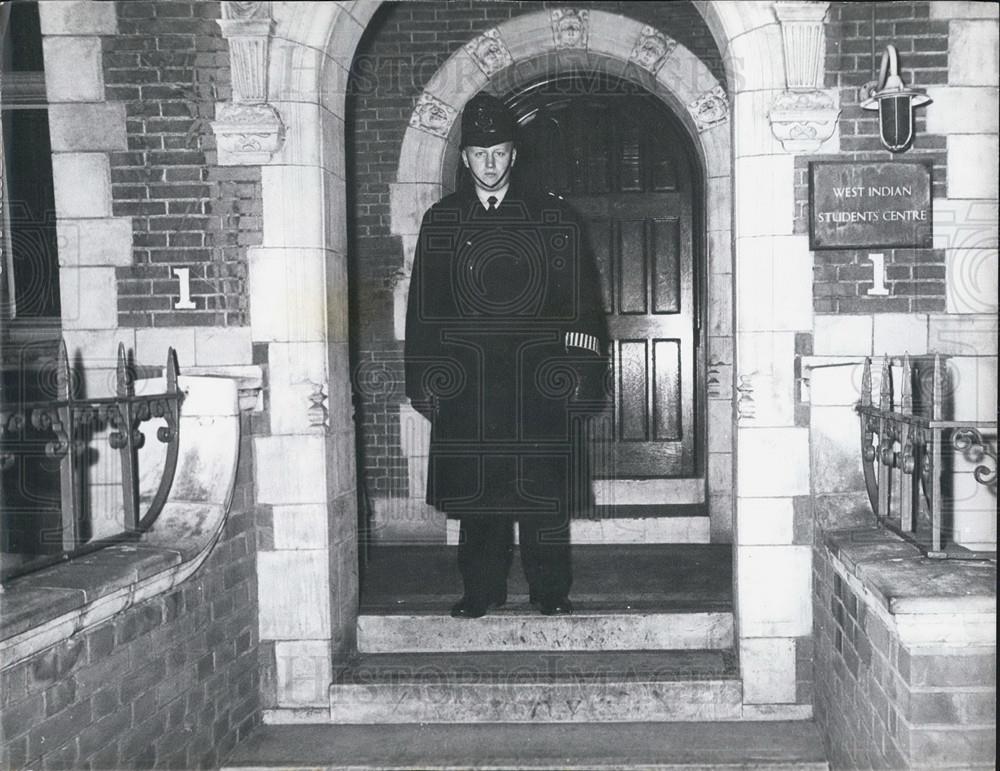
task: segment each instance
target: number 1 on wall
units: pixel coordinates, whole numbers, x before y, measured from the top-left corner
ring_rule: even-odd
[[[190,290],[190,268],[174,268],[173,272],[177,277],[179,282],[180,296],[179,300],[174,305],[174,309],[195,309],[196,306],[191,299]]]
[[[868,259],[873,263],[873,287],[867,290],[867,295],[884,296],[889,295],[889,290],[885,285],[886,275],[884,253],[868,253]]]

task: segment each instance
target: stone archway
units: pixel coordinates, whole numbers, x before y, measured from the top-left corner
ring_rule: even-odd
[[[249,278],[252,335],[269,362],[270,435],[254,437],[257,500],[273,512],[273,549],[261,550],[258,560],[261,648],[265,655],[267,722],[300,722],[326,717],[326,691],[315,684],[331,682],[332,660],[352,647],[357,604],[354,435],[347,347],[344,112],[349,70],[356,47],[379,2],[277,4],[262,33],[270,48],[266,99],[285,127],[284,143],[263,167],[263,245],[251,249]],[[793,159],[772,136],[766,110],[786,86],[781,29],[771,4],[695,0],[727,62],[731,111],[732,174],[718,174],[714,193],[733,203],[708,214],[719,235],[714,248],[734,253],[736,358],[718,377],[736,373],[739,386],[735,481],[738,633],[744,694],[744,717],[808,717],[812,707],[795,704],[797,645],[811,634],[809,546],[794,540],[791,524],[798,498],[808,491],[808,428],[795,425],[791,367],[795,332],[811,330],[811,261],[806,243],[792,233]],[[430,179],[421,163],[400,172],[409,209],[437,194],[445,156],[439,147],[430,152]],[[771,295],[778,284],[794,300],[792,314],[748,301],[765,288]],[[508,52],[538,36],[552,37],[548,23],[540,30],[509,31]],[[607,41],[611,57],[627,61],[633,51],[615,36]],[[788,521],[772,535],[762,535],[762,520]],[[759,459],[778,453],[792,461],[762,466]]]
[[[700,59],[664,32],[624,16],[598,11],[554,9],[520,15],[468,40],[430,77],[412,113],[402,143],[395,183],[390,184],[390,232],[402,240],[404,260],[403,278],[393,288],[396,339],[402,339],[410,270],[423,211],[450,189],[458,162],[458,117],[467,101],[481,90],[506,94],[537,79],[568,71],[608,74],[633,82],[658,98],[681,120],[697,152],[703,191],[706,298],[709,310],[707,341],[713,384],[706,397],[709,440],[706,460],[715,494],[704,500],[711,515],[713,541],[729,540],[732,532],[732,392],[732,265],[730,217],[732,191],[729,110],[724,87]],[[423,490],[430,425],[406,404],[399,406],[403,451],[411,467],[409,501],[403,499],[398,517],[407,522],[424,519]],[[599,502],[669,503],[700,481],[645,480],[640,483],[624,479],[601,481],[596,489]],[[706,486],[701,479],[698,501]],[[399,498],[378,503],[399,504]]]

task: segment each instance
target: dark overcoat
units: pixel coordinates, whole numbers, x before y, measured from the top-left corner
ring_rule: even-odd
[[[496,515],[513,516],[587,514],[593,505],[585,435],[587,418],[607,406],[607,325],[601,305],[599,277],[576,215],[559,197],[523,190],[512,184],[498,210],[487,212],[471,189],[445,197],[425,213],[415,254],[407,310],[405,348],[406,392],[415,408],[432,422],[426,501],[450,516]]]

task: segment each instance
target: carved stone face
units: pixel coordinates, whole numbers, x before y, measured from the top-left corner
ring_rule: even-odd
[[[477,43],[475,51],[477,57],[488,70],[492,71],[501,68],[504,62],[503,52],[499,44],[494,38],[488,37],[484,37]]]
[[[560,43],[566,46],[575,46],[581,43],[583,36],[583,25],[579,17],[572,15],[566,15],[559,20],[557,26],[559,39]]]
[[[651,68],[667,53],[667,47],[665,41],[656,36],[649,36],[643,40],[637,53],[637,59],[640,65],[646,68]]]
[[[697,120],[701,123],[707,125],[713,124],[725,118],[726,114],[726,104],[721,100],[714,96],[709,96],[700,103],[697,110]]]
[[[418,113],[421,124],[429,129],[437,131],[442,131],[447,128],[448,116],[447,112],[440,106],[432,102],[426,102],[418,107]]]

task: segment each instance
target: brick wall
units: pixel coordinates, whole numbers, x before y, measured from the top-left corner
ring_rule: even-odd
[[[882,617],[848,581],[828,549],[819,543],[814,549],[813,572],[813,602],[815,689],[815,716],[825,737],[827,756],[832,768],[909,768],[974,767],[993,768],[995,755],[996,648],[959,647],[909,650]]]
[[[920,88],[948,82],[948,21],[930,19],[929,2],[831,3],[826,26],[826,87],[839,89],[842,112],[839,121],[841,154],[831,155],[795,156],[795,233],[808,233],[808,162],[826,160],[887,161],[895,156],[883,148],[879,140],[877,112],[861,110],[858,90],[865,82],[876,79],[884,46],[891,43],[898,49],[902,77],[906,84]],[[942,249],[878,249],[885,255],[887,296],[871,296],[866,293],[873,285],[873,267],[867,256],[870,250],[825,250],[814,252],[814,310],[818,312],[936,312],[945,310],[945,255]],[[926,133],[926,108],[915,111],[916,137],[912,147],[898,158],[908,161],[930,161],[932,165],[932,198],[946,197],[946,136]],[[874,60],[872,55],[874,14]]]
[[[220,13],[220,3],[132,0],[117,3],[118,35],[103,38],[106,99],[125,102],[128,150],[111,154],[113,215],[132,217],[134,266],[118,268],[118,320],[121,327],[203,326],[243,326],[249,323],[245,286],[247,246],[261,243],[261,207],[260,170],[256,167],[222,168],[215,166],[215,141],[210,125],[216,103],[230,99],[230,78],[227,45],[215,20]],[[172,269],[189,268],[193,310],[174,310],[179,296],[179,285]]]
[[[233,504],[222,537],[204,565],[188,580],[167,593],[136,606],[110,620],[63,641],[0,673],[3,743],[0,765],[5,768],[216,768],[223,757],[259,723],[256,588],[249,425],[244,416],[242,447]]]
[[[717,47],[700,14],[691,3],[594,2],[572,3],[433,1],[417,3],[401,3],[381,8],[358,47],[348,101],[347,135],[350,201],[349,206],[353,277],[352,296],[355,330],[353,357],[361,403],[364,473],[369,495],[404,497],[408,494],[406,463],[396,439],[400,431],[398,406],[402,398],[402,344],[394,339],[392,290],[404,260],[400,240],[390,234],[389,183],[395,181],[401,143],[412,111],[424,85],[453,52],[476,35],[515,16],[561,5],[607,11],[627,16],[660,29],[696,54],[724,85],[725,72]]]

